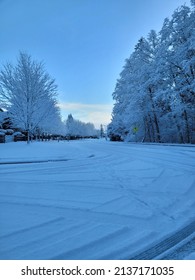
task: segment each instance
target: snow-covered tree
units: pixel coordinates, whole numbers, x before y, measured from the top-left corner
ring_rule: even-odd
[[[136,45],[134,51],[126,61],[123,69],[117,82],[113,97],[115,103],[112,114],[112,121],[108,128],[109,134],[113,138],[131,141],[170,142],[178,142],[195,143],[195,137],[194,129],[195,123],[195,26],[195,21],[194,0],[192,0],[192,9],[185,6],[178,8],[173,14],[171,19],[165,19],[162,29],[158,34],[153,30],[149,33],[147,38],[141,38]]]
[[[5,114],[3,110],[0,108],[0,128],[2,128],[2,125],[5,118]]]
[[[98,135],[98,133],[93,124],[91,123],[85,123],[80,121],[73,118],[72,114],[69,114],[67,119],[65,123],[65,129],[66,133],[65,134],[70,138],[90,137],[93,137]]]
[[[164,46],[165,61],[164,70],[164,76],[167,82],[167,93],[169,93],[169,114],[172,118],[173,127],[175,126],[180,142],[192,142],[194,137],[193,134],[193,117],[195,114],[194,108],[195,108],[195,47],[195,35],[194,31],[195,27],[195,16],[194,11],[191,11],[189,7],[183,6],[174,12],[171,21],[167,20],[161,31],[162,43]]]
[[[40,63],[32,59],[31,56],[26,53],[21,52],[16,65],[11,64],[9,63],[5,64],[0,72],[0,105],[8,110],[11,119],[14,125],[28,132],[28,142],[29,140],[29,135],[39,127],[43,127],[50,121],[59,116],[57,106],[57,102],[56,98],[57,92],[57,87],[54,80],[45,71],[43,63]]]

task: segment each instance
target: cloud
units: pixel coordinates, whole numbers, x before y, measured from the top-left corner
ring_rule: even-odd
[[[107,125],[111,120],[111,114],[113,106],[112,104],[90,104],[78,103],[60,102],[58,105],[61,110],[62,115],[65,120],[69,114],[72,114],[74,118],[84,122],[90,122],[94,124],[96,128],[99,128],[100,124]]]

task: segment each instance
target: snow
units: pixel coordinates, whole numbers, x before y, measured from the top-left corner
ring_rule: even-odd
[[[193,253],[192,253],[186,256],[188,257],[184,258],[187,260],[195,260],[195,252]]]
[[[103,140],[77,140],[79,141],[34,142],[29,145],[23,142],[0,144],[0,259],[127,259],[157,241],[174,232],[192,221],[195,215],[195,150],[193,146],[179,146],[147,145],[111,142]]]

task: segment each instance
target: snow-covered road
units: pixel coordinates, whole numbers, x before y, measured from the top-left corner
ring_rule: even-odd
[[[0,145],[0,259],[127,259],[161,240],[195,220],[195,146],[165,146],[107,142],[103,140],[87,140],[83,141],[35,143],[28,145],[24,143],[9,143]]]

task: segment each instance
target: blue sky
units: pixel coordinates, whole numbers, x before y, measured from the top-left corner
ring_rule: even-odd
[[[179,6],[185,3],[190,6],[190,0],[70,0],[0,0],[0,64],[10,61],[14,63],[20,50],[28,52],[36,60],[45,62],[45,66],[50,75],[55,78],[59,91],[59,101],[63,119],[71,112],[76,119],[87,122],[92,122],[98,127],[100,123],[105,124],[109,123],[113,104],[112,97],[116,82],[124,64],[124,60],[129,56],[140,37],[148,34],[151,29],[159,31],[162,26],[165,17],[170,17],[174,10]]]

